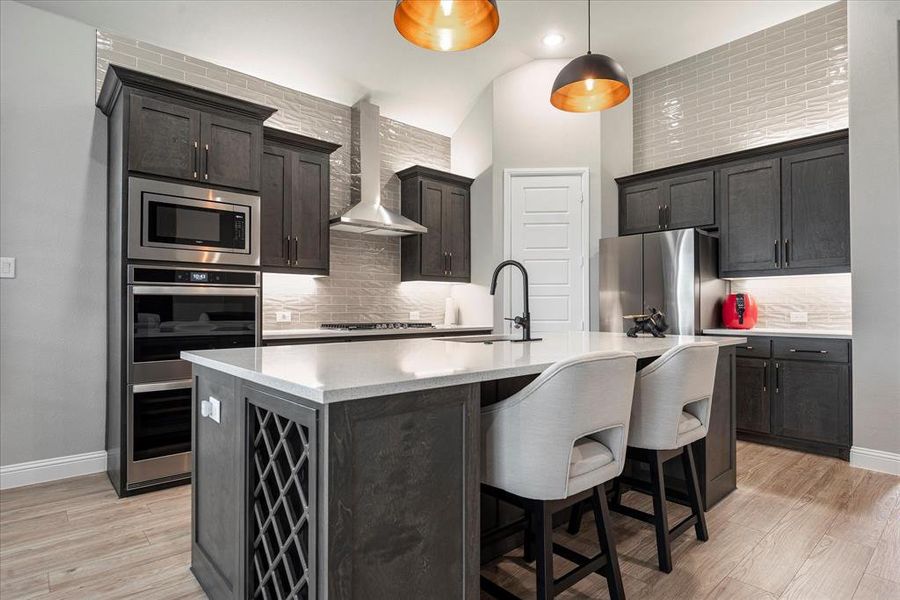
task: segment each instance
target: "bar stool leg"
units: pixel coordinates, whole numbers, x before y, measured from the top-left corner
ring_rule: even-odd
[[[536,568],[537,582],[536,599],[541,600],[551,600],[554,596],[553,561],[552,523],[552,516],[545,501],[534,501],[532,512],[533,513],[536,547]]]
[[[659,567],[661,571],[669,574],[672,570],[671,547],[669,534],[667,512],[665,488],[663,468],[664,464],[661,460],[659,451],[649,451],[650,459],[650,467],[651,485],[653,493],[654,521],[655,525]]]
[[[525,517],[524,549],[523,558],[525,562],[530,563],[535,561],[535,527],[534,510],[526,510]]]
[[[613,506],[621,506],[622,489],[620,479],[617,477],[613,482]]]
[[[571,507],[570,519],[567,530],[570,535],[575,535],[579,533],[581,526],[583,516],[584,502],[578,502]]]
[[[697,519],[695,526],[696,535],[698,540],[705,541],[709,539],[704,510],[701,503],[698,480],[691,443],[684,446],[683,452],[681,457],[687,483],[687,489],[690,500],[692,510]]]
[[[615,542],[611,527],[611,523],[605,491],[599,492],[597,487],[594,487],[592,501],[598,537],[602,553],[606,555],[607,563],[603,573],[607,580],[608,589],[611,600],[626,600],[620,571]]]

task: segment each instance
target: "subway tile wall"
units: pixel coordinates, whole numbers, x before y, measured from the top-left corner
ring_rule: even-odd
[[[847,31],[846,2],[841,1],[635,78],[633,114],[634,128],[633,158],[635,171],[643,171],[846,127],[848,122]]]
[[[315,327],[325,321],[385,321],[410,320],[410,311],[418,311],[420,320],[442,322],[445,299],[451,291],[446,284],[400,283],[399,238],[383,238],[343,232],[331,232],[330,276],[319,278],[299,275],[265,274],[263,281],[263,329],[271,330]],[[97,31],[97,82],[98,94],[109,63],[121,65],[214,91],[272,106],[279,109],[265,124],[341,144],[341,148],[331,155],[331,213],[338,214],[359,196],[359,162],[353,151],[354,139],[351,107],[317,97],[150,44],[104,31]],[[450,168],[450,138],[383,117],[380,121],[382,203],[390,209],[400,210],[400,184],[394,172],[415,164],[446,170]],[[275,322],[275,311],[292,311],[291,322]]]
[[[851,292],[850,274],[759,278],[735,280],[731,282],[732,293],[749,293],[756,299],[759,309],[758,327],[801,330],[808,329],[841,330],[846,331],[852,329],[851,314]],[[807,312],[808,323],[791,323],[790,312]]]

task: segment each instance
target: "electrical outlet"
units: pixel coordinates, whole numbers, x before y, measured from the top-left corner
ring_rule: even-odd
[[[808,312],[790,312],[790,322],[795,323],[808,323]]]
[[[420,312],[418,311],[410,311],[409,314],[409,318],[412,320],[416,320],[420,319]]]
[[[0,257],[0,278],[15,278],[15,257]]]
[[[290,322],[292,317],[291,312],[289,311],[276,311],[276,322]]]

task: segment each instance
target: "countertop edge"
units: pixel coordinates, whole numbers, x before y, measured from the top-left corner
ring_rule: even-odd
[[[810,331],[796,330],[779,330],[775,329],[743,330],[719,328],[703,329],[702,334],[712,336],[742,336],[765,337],[783,337],[806,338],[831,339],[845,339],[852,340],[852,333],[844,330],[829,331],[825,330],[814,330]]]
[[[189,352],[181,352],[181,358],[190,362],[240,378],[291,395],[300,397],[323,405],[380,396],[477,383],[490,380],[527,375],[537,375],[553,364],[553,362],[540,363],[496,369],[438,375],[431,378],[384,383],[332,390],[324,390],[307,386],[217,360],[208,358]],[[737,336],[709,336],[721,346],[735,346],[746,342],[746,338]],[[660,356],[656,351],[638,351],[634,353],[638,359]]]

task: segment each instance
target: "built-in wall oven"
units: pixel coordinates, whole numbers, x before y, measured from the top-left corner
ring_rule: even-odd
[[[146,265],[128,265],[126,350],[127,354],[127,488],[134,489],[153,483],[190,477],[190,464],[192,385],[190,364],[180,359],[180,352],[188,350],[247,347],[260,345],[260,293],[259,272],[232,270]]]
[[[131,177],[129,181],[128,200],[128,259],[255,266],[259,266],[259,224],[260,200],[258,196],[148,179]]]

